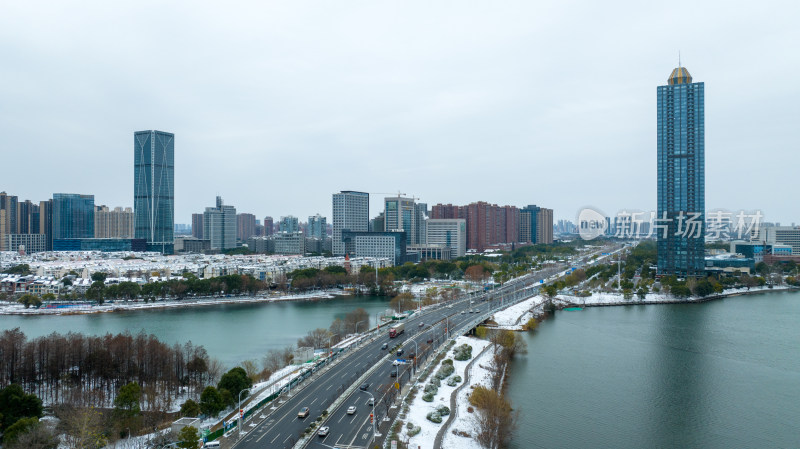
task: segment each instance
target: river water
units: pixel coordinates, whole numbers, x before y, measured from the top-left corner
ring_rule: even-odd
[[[529,352],[512,362],[508,394],[515,408],[521,413],[511,448],[679,448],[800,448],[800,292],[733,297],[701,304],[610,307],[558,312],[554,318],[543,322],[534,334],[525,334]]]
[[[195,307],[74,315],[42,315],[34,316],[6,315],[0,316],[0,330],[18,327],[30,338],[49,334],[53,332],[65,333],[72,331],[93,335],[112,334],[128,331],[136,333],[142,330],[168,343],[184,343],[188,341],[205,347],[211,357],[219,358],[226,366],[231,367],[247,359],[259,360],[269,349],[280,349],[292,345],[310,330],[317,328],[328,328],[335,318],[340,317],[357,308],[362,307],[370,314],[370,325],[374,325],[377,313],[385,311],[388,306],[388,298],[367,296],[357,297],[342,296],[319,301],[290,301],[229,305],[210,305]],[[366,324],[359,324],[362,331],[367,328]]]

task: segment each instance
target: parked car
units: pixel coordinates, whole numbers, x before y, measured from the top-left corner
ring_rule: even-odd
[[[356,407],[354,406],[350,406],[347,410],[347,414],[350,415],[352,415],[356,413]]]
[[[309,407],[303,407],[298,413],[298,418],[302,419],[308,417],[310,413]]]
[[[323,437],[327,436],[330,430],[328,426],[322,426],[324,427],[320,427],[318,431],[318,436]]]

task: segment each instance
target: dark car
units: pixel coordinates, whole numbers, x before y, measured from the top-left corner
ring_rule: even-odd
[[[366,382],[360,386],[360,390],[365,391],[367,391],[370,385],[368,382]]]
[[[413,353],[409,353],[408,358],[409,359],[414,359],[416,358],[416,354],[412,352]]]
[[[402,356],[403,353],[403,349],[399,349],[397,352],[397,356]]]
[[[384,350],[388,348],[388,343],[383,343],[383,345],[381,347],[382,350]]]
[[[429,344],[433,343],[434,339],[432,338],[428,338],[427,341],[428,345]]]
[[[390,377],[397,377],[397,373],[398,374],[396,369],[392,369],[390,373]]]

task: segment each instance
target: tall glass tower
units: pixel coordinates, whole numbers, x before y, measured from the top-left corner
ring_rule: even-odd
[[[94,196],[90,195],[57,193],[53,194],[52,217],[52,239],[61,239],[94,238]]]
[[[135,238],[146,239],[148,251],[156,251],[168,254],[173,253],[174,221],[174,134],[154,130],[134,132],[134,230]]]
[[[657,87],[657,140],[658,200],[656,221],[658,274],[681,276],[704,276],[704,237],[705,233],[704,168],[704,83],[694,83],[687,69],[680,66],[671,72],[667,85]]]

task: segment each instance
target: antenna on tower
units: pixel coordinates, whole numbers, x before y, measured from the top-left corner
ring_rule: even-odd
[[[679,68],[682,67],[681,64],[680,49],[679,52],[679,62],[678,66]]]

